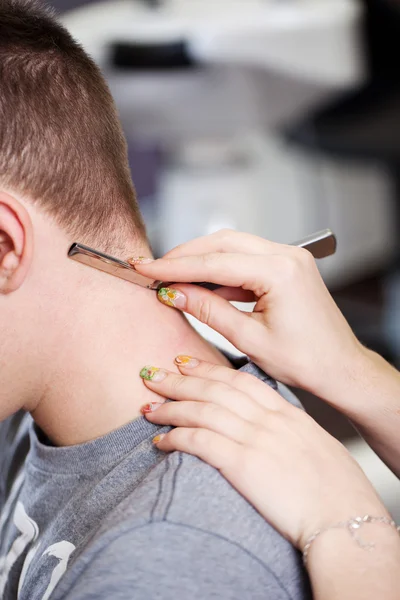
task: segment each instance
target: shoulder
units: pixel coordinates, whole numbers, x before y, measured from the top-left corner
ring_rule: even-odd
[[[77,598],[81,600],[114,598],[113,600],[124,599],[147,600],[155,597],[167,600],[186,597],[200,599],[213,597],[236,600],[247,598],[264,600],[269,597],[275,600],[293,600],[291,595],[276,575],[256,557],[244,552],[225,540],[203,532],[194,531],[190,528],[166,522],[154,522],[117,534],[112,540],[110,531],[107,543],[102,545],[79,573],[69,573],[61,583],[55,599],[71,600]]]
[[[115,508],[103,522],[99,533],[102,534],[115,527],[123,529],[147,523],[170,523],[220,536],[240,545],[261,546],[265,539],[275,539],[278,545],[289,545],[227,481],[217,470],[195,457],[184,453],[175,452],[166,456],[142,480]]]
[[[135,598],[150,598],[166,586],[160,597],[169,599],[189,595],[194,598],[216,597],[237,599],[245,597],[260,598],[270,597],[276,600],[304,600],[306,583],[298,554],[225,480],[220,473],[194,457],[175,452],[158,464],[148,478],[110,514],[88,548],[76,562],[65,581],[66,586],[73,582],[74,595],[84,585],[99,592],[89,598],[126,598],[121,590],[135,590]],[[79,593],[76,597],[87,598]]]
[[[272,565],[275,570],[280,562],[297,569],[298,555],[294,549],[227,481],[217,470],[193,456],[176,452],[169,456],[169,467],[160,483],[160,493],[158,501],[153,510],[153,520],[166,522],[213,535],[230,543],[255,556],[266,565]]]

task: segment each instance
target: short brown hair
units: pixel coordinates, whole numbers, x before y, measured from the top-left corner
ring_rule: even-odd
[[[138,206],[129,168],[126,144],[113,99],[99,68],[54,16],[52,12],[35,1],[19,0],[0,0],[0,184],[22,194],[27,195],[53,217],[71,236],[71,240],[98,243],[107,249],[120,245],[122,236],[145,239],[145,230]]]

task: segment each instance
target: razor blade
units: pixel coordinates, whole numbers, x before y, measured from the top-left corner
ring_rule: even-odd
[[[68,257],[75,261],[98,270],[148,289],[157,291],[163,287],[168,287],[173,282],[165,282],[148,278],[138,273],[132,265],[127,262],[82,244],[78,243],[73,243],[68,252]],[[331,230],[327,229],[311,235],[291,245],[301,247],[307,249],[316,259],[321,259],[335,254],[337,247],[337,242],[336,237]],[[217,284],[205,282],[193,282],[193,284],[213,290],[220,288],[221,286]]]

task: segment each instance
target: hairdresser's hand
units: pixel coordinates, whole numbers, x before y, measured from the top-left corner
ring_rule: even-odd
[[[275,391],[251,375],[185,357],[178,357],[176,361],[182,375],[150,367],[140,372],[146,386],[161,396],[179,401],[146,405],[142,410],[149,421],[156,424],[173,425],[178,427],[155,441],[159,449],[166,451],[178,450],[196,455],[221,471],[234,487],[248,499],[266,519],[298,548],[303,549],[308,538],[318,529],[360,514],[386,514],[384,507],[362,471],[343,446],[326,432],[306,413],[288,403]]]
[[[189,313],[219,332],[269,374],[282,382],[304,388],[324,398],[324,390],[331,389],[334,382],[344,379],[344,374],[362,359],[363,350],[326,288],[311,254],[306,250],[270,242],[252,235],[224,230],[215,234],[189,242],[172,250],[162,259],[144,264],[134,262],[138,272],[155,279],[184,282],[207,281],[227,286],[214,293],[196,286],[178,284],[167,290],[163,289],[158,297],[162,302]],[[253,313],[241,312],[232,306],[227,300],[256,301]]]
[[[152,423],[174,425],[178,428],[153,440],[159,449],[167,452],[177,450],[196,455],[216,468],[283,535],[301,550],[317,530],[365,514],[390,518],[365,475],[341,444],[324,431],[306,414],[286,402],[273,390],[253,376],[179,356],[177,362],[184,376],[146,367],[141,374],[147,386],[161,396],[179,401],[146,405],[142,411]],[[360,533],[360,538],[374,544],[374,552],[369,552],[357,545],[353,538],[343,529],[330,529],[317,538],[309,550],[307,564],[314,600],[374,600],[378,598],[398,600],[399,581],[400,543],[395,529],[387,525],[369,524]]]

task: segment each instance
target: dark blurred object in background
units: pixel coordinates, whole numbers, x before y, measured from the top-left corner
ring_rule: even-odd
[[[400,161],[400,71],[397,63],[400,47],[400,5],[398,0],[364,0],[366,11],[364,40],[369,72],[368,82],[363,87],[324,107],[296,126],[288,133],[291,139],[319,152],[329,153],[355,160],[370,159],[381,161],[397,167]]]
[[[400,44],[400,5],[398,0],[363,0],[367,10],[366,31],[366,39],[367,43],[366,48],[368,58],[373,79],[391,79],[394,81],[399,81],[399,70],[397,62],[398,52]]]
[[[365,43],[369,66],[370,77],[366,85],[317,111],[306,119],[290,128],[288,132],[289,140],[315,153],[342,160],[382,163],[387,167],[394,184],[394,202],[397,209],[397,226],[400,234],[400,179],[398,174],[400,169],[400,71],[396,63],[400,48],[400,4],[395,0],[363,0],[366,7]],[[397,256],[393,265],[388,265],[387,271],[369,280],[368,285],[362,285],[362,294],[356,292],[357,286],[352,286],[347,290],[338,290],[336,298],[347,318],[361,340],[398,366],[400,362],[400,272],[400,243]]]

